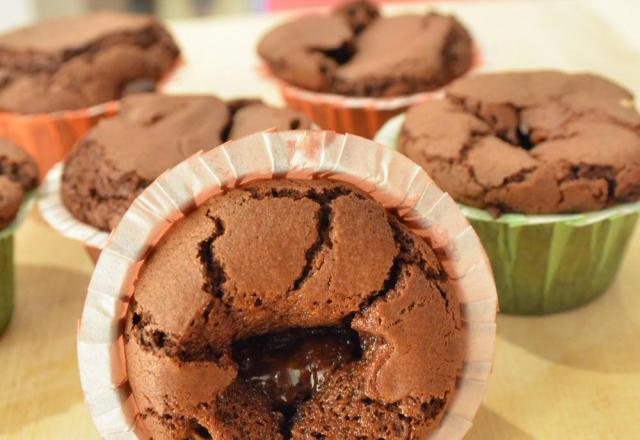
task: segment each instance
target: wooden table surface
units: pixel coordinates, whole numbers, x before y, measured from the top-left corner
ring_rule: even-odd
[[[640,234],[637,228],[618,278],[606,295],[574,312],[535,318],[499,316],[495,369],[487,396],[466,439],[640,439]],[[0,439],[91,439],[97,437],[82,397],[76,365],[75,332],[93,265],[80,245],[55,234],[34,211],[16,236],[17,303],[13,323],[0,340]],[[473,31],[485,55],[486,69],[555,67],[600,72],[616,79],[640,95],[640,33],[637,29],[640,8],[622,0],[604,3],[595,0],[587,2],[552,1],[524,2],[465,2],[443,5],[442,9],[455,11]],[[174,91],[213,92],[226,97],[257,95],[276,102],[277,92],[259,77],[253,49],[257,36],[283,17],[262,16],[210,19],[171,23],[186,53],[187,65],[170,88]]]

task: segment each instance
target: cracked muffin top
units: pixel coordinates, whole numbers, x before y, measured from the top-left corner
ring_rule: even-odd
[[[459,202],[501,213],[516,212],[531,214],[585,212],[640,199],[640,116],[635,109],[632,95],[625,89],[604,78],[590,74],[569,74],[553,71],[485,74],[458,80],[447,89],[446,100],[426,102],[409,110],[399,140],[399,150],[423,167],[442,189],[448,192]]]
[[[267,439],[422,439],[437,427],[451,399],[463,357],[459,302],[433,249],[365,193],[349,184],[326,180],[299,181],[282,179],[255,182],[213,197],[172,226],[141,266],[126,318],[124,334],[127,372],[131,388],[146,428],[155,439],[207,438],[260,440]]]
[[[327,14],[307,15],[281,25],[264,36],[258,47],[258,52],[276,76],[296,86],[314,91],[355,96],[384,97],[406,95],[437,89],[463,74],[470,68],[472,61],[472,44],[470,34],[454,17],[430,13],[423,15],[408,15],[381,17],[375,4],[367,1],[354,1],[342,5]]]
[[[4,228],[13,222],[20,208],[26,191],[33,189],[38,185],[38,169],[34,161],[26,152],[16,145],[8,141],[0,139],[0,229]]]
[[[179,50],[171,36],[163,26],[151,16],[102,11],[78,17],[69,17],[40,22],[34,25],[0,35],[0,110],[21,113],[35,113],[79,109],[110,101],[140,90],[152,91],[157,81],[172,68],[179,54]]]
[[[213,96],[178,96],[147,94],[137,94],[122,99],[120,114],[113,118],[101,120],[74,149],[66,160],[62,181],[61,195],[64,204],[74,217],[97,228],[108,231],[114,228],[138,194],[162,173],[199,151],[212,148],[226,141],[271,128],[282,130],[311,128],[311,124],[306,117],[297,111],[269,107],[258,100],[248,99],[225,102]]]

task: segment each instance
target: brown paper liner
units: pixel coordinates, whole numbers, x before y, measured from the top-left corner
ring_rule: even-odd
[[[109,439],[145,439],[149,437],[128,384],[122,332],[123,324],[138,272],[146,257],[168,229],[191,209],[217,194],[258,179],[291,178],[305,179],[324,178],[348,182],[367,192],[385,207],[398,213],[400,219],[417,234],[429,241],[436,250],[460,301],[465,347],[464,364],[449,406],[440,425],[430,439],[461,439],[468,430],[483,397],[493,360],[497,298],[489,263],[477,236],[451,198],[440,190],[420,167],[401,155],[364,138],[321,131],[291,131],[257,134],[224,144],[206,153],[196,155],[163,174],[136,199],[106,242],[91,280],[78,333],[78,353],[80,377],[87,404],[100,435]]]

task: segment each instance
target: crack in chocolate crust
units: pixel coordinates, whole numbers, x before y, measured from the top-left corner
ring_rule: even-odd
[[[213,251],[213,242],[223,234],[225,229],[223,221],[219,218],[211,215],[207,211],[207,217],[211,219],[215,226],[215,232],[206,240],[201,242],[199,246],[199,254],[202,264],[206,282],[202,288],[217,298],[222,298],[224,294],[223,285],[227,278],[222,265],[216,258]]]
[[[337,198],[342,196],[353,195],[358,198],[362,199],[361,195],[342,187],[338,187],[321,193],[313,190],[303,192],[292,190],[285,190],[273,188],[267,193],[256,191],[249,188],[245,190],[251,194],[253,200],[262,200],[267,197],[282,198],[290,198],[294,200],[299,200],[303,198],[307,198],[316,202],[321,206],[316,215],[318,238],[309,249],[305,252],[306,263],[299,277],[295,279],[290,290],[291,292],[300,290],[307,279],[311,276],[316,258],[320,251],[324,248],[331,249],[333,245],[331,241],[332,217],[333,216],[331,204]]]
[[[632,97],[625,89],[594,75],[571,75],[558,72],[525,72],[521,73],[487,74],[458,80],[448,88],[446,100],[422,104],[410,110],[400,135],[399,149],[426,169],[438,184],[460,202],[498,212],[521,212],[529,214],[565,213],[590,211],[640,199],[640,116],[633,108]],[[448,141],[438,126],[449,126]]]
[[[436,288],[443,301],[446,316],[455,316],[455,311],[450,305],[447,293],[439,283],[447,280],[434,254],[431,258],[416,249],[418,238],[410,236],[393,214],[383,211],[383,224],[391,230],[390,238],[396,250],[381,289],[369,292],[365,300],[351,313],[346,314],[336,328],[351,329],[355,320],[361,320],[380,303],[391,303],[406,287],[409,267],[416,267],[425,279]],[[311,188],[304,191],[294,185],[290,188],[283,185],[276,187],[265,185],[250,186],[231,191],[238,196],[238,207],[247,203],[283,199],[300,202],[308,199],[316,203],[316,238],[304,252],[304,263],[301,275],[297,276],[287,293],[297,292],[307,283],[312,282],[319,273],[314,261],[322,248],[331,252],[335,251],[331,238],[336,221],[331,206],[342,197],[369,202],[369,197],[345,184],[335,184],[330,188]],[[187,338],[163,330],[151,313],[145,311],[134,297],[130,305],[125,343],[129,348],[132,337],[143,351],[159,356],[177,360],[180,365],[188,365],[195,361],[208,363],[217,368],[223,357],[232,358],[232,346],[211,346],[197,340],[199,333],[190,332]],[[232,310],[235,305],[227,302],[228,296],[237,294],[236,290],[227,290],[229,277],[214,247],[227,232],[231,225],[214,210],[208,208],[202,213],[213,225],[209,236],[199,241],[198,254],[204,281],[203,290],[213,297],[203,309],[199,324],[190,323],[193,328],[207,329],[206,322],[210,313],[222,313],[228,319],[235,320]],[[389,403],[363,394],[360,400],[365,399],[379,411],[390,412],[389,417],[400,419],[408,434],[404,437],[388,432],[388,439],[415,438],[411,436],[416,424],[430,430],[437,422],[448,401],[448,391],[444,396],[404,400]],[[171,408],[170,413],[185,420],[193,419],[215,438],[225,426],[243,424],[242,418],[236,410],[224,410],[219,406],[233,404],[232,400],[220,395],[213,401],[193,401],[206,414],[223,414],[224,423],[202,417],[198,411],[194,413],[167,400],[161,406]],[[292,416],[267,416],[278,435],[274,438],[297,438],[295,431],[303,407],[325,393],[331,392],[323,383],[312,395],[297,404]],[[389,343],[384,336],[358,331],[362,357],[338,369],[334,374],[364,362],[368,364]],[[235,426],[242,438],[259,438],[248,434],[247,427]],[[406,313],[410,313],[416,307],[428,307],[423,303],[415,302],[407,307]],[[409,412],[405,408],[418,406],[421,417]],[[234,386],[247,386],[240,377],[233,382]],[[403,318],[398,318],[392,325],[397,325]],[[237,343],[238,339],[232,336],[232,342]],[[456,323],[452,331],[459,329]],[[158,409],[161,414],[167,411]],[[267,436],[272,439],[273,432]],[[425,242],[425,249],[430,249]]]

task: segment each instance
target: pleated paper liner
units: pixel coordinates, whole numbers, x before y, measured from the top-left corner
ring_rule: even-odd
[[[15,266],[14,257],[14,245],[13,238],[17,230],[29,213],[34,201],[34,190],[25,195],[23,202],[15,220],[8,226],[0,231],[0,334],[2,334],[9,324],[12,316],[14,303],[15,286],[14,279]]]
[[[87,403],[99,433],[107,439],[149,438],[128,385],[121,332],[137,274],[145,258],[167,230],[187,212],[213,196],[233,187],[259,179],[286,178],[308,179],[325,178],[352,183],[368,193],[387,208],[397,211],[403,222],[438,249],[438,254],[460,300],[465,346],[464,363],[452,401],[438,429],[430,438],[451,440],[462,438],[469,428],[483,397],[493,360],[497,298],[489,264],[477,236],[451,198],[439,190],[423,170],[403,156],[363,138],[320,131],[293,131],[257,134],[222,145],[204,154],[195,155],[161,176],[137,198],[107,241],[91,280],[78,334],[78,353],[81,381]]]
[[[38,207],[42,216],[49,225],[59,233],[64,236],[71,239],[82,242],[91,259],[96,262],[109,237],[109,233],[82,222],[74,217],[67,209],[63,203],[61,197],[61,192],[62,176],[64,169],[64,162],[59,162],[51,168],[45,177],[38,191]]]
[[[0,112],[0,139],[7,139],[22,147],[33,157],[38,166],[41,176],[45,175],[54,164],[64,159],[78,140],[101,119],[115,115],[119,109],[118,101],[113,101],[81,109],[60,111],[48,113],[25,114],[10,112]],[[161,90],[174,73],[183,65],[183,61],[179,58],[171,68],[158,83],[158,89]]]
[[[565,215],[537,215],[505,214],[496,219],[484,210],[461,205],[462,211],[475,229],[482,242],[491,261],[498,292],[501,312],[516,314],[547,314],[573,309],[585,304],[602,294],[610,287],[621,264],[640,212],[640,203],[629,203],[594,212]],[[404,120],[404,114],[389,120],[375,137],[376,141],[395,149]]]
[[[117,111],[118,106],[117,102],[110,102],[85,109],[64,111],[51,113],[25,114],[5,112],[0,112],[0,138],[8,139],[25,149],[35,160],[42,176],[55,163],[65,158],[74,143],[102,118],[114,115]]]
[[[61,198],[61,193],[62,177],[64,169],[64,163],[60,162],[52,167],[44,179],[38,192],[38,207],[42,216],[48,224],[60,234],[70,239],[82,242],[86,251],[93,262],[96,263],[107,241],[109,233],[77,219],[68,211]],[[313,130],[318,128],[312,123]]]
[[[406,111],[409,107],[431,99],[436,99],[443,95],[443,89],[403,96],[393,97],[354,97],[342,95],[309,91],[295,86],[277,78],[266,66],[262,66],[262,75],[275,81],[278,85],[282,96],[287,106],[305,113],[308,117],[322,128],[342,133],[347,133],[372,138],[388,119]],[[478,45],[474,45],[472,65],[470,72],[480,68],[484,61],[484,54],[480,49]]]

